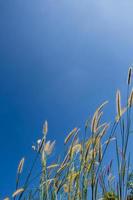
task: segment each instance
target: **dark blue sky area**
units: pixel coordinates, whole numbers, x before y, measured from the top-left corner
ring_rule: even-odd
[[[41,137],[42,125],[46,118],[49,123],[49,129],[48,138],[52,140],[57,139],[57,144],[56,151],[63,151],[63,147],[62,143],[68,132],[76,126],[81,127],[81,132],[84,123],[88,116],[93,114],[95,108],[105,100],[109,98],[110,102],[107,108],[107,116],[110,121],[111,114],[115,112],[115,92],[117,88],[125,89],[126,75],[129,65],[133,63],[133,2],[121,0],[115,1],[97,0],[0,0],[0,137],[0,193],[2,197],[14,190],[16,169],[18,163],[22,156],[26,156],[26,160],[27,166],[32,154],[31,145],[36,139]]]

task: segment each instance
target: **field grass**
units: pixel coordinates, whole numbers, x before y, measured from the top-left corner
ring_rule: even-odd
[[[132,111],[133,99],[132,80],[132,68],[129,67],[127,79],[127,95],[125,99],[125,106],[121,106],[121,92],[116,90],[116,117],[112,123],[106,123],[108,122],[101,123],[102,120],[104,107],[109,103],[105,102],[97,108],[91,120],[87,120],[85,126],[84,136],[81,137],[80,129],[76,128],[73,129],[64,140],[64,156],[59,155],[55,162],[49,164],[49,156],[54,152],[55,141],[47,141],[48,127],[48,122],[44,122],[42,139],[37,141],[36,145],[32,147],[35,152],[35,157],[25,179],[23,185],[21,180],[25,158],[20,161],[17,172],[16,181],[16,188],[11,197],[6,197],[5,200],[11,199],[16,200],[68,200],[90,200],[88,199],[97,200],[133,200],[133,176],[131,162],[132,153],[130,153],[128,149],[129,139],[132,132],[131,128],[132,126]],[[115,152],[115,158],[106,163],[106,158],[108,158],[110,144]],[[34,169],[38,162],[40,163],[40,173],[36,174]],[[115,172],[113,175],[112,168],[115,167]]]

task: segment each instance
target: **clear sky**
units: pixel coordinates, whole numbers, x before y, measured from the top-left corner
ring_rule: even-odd
[[[133,63],[133,1],[116,0],[16,0],[0,0],[0,137],[0,198],[14,190],[16,169],[19,161],[25,155],[27,165],[30,163],[32,151],[31,146],[36,139],[41,137],[42,125],[46,118],[49,123],[49,129],[48,138],[52,140],[57,140],[57,146],[55,151],[63,151],[63,140],[69,131],[75,127],[81,127],[81,131],[88,116],[93,114],[95,108],[105,100],[109,99],[110,103],[106,109],[108,119],[110,120],[115,111],[115,92],[117,88],[125,89],[126,76],[128,67]]]

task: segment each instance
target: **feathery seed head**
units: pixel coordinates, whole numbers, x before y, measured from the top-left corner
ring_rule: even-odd
[[[130,85],[131,83],[132,71],[132,67],[130,67],[128,71],[127,84]]]
[[[77,128],[74,128],[68,135],[65,140],[64,142],[65,144],[68,143],[68,142],[75,132],[77,132]]]
[[[18,189],[12,194],[12,196],[13,198],[22,193],[23,191],[24,193],[24,189],[22,188]]]
[[[121,116],[121,97],[120,90],[117,90],[116,95],[116,107],[118,118],[122,117]]]
[[[52,144],[49,140],[45,145],[44,148],[44,153],[45,151],[46,155],[50,155],[52,152],[55,145],[55,141],[52,142]]]
[[[20,174],[22,173],[24,162],[24,160],[26,159],[22,158],[18,166],[18,168],[17,173]]]
[[[96,133],[99,122],[103,113],[102,111],[101,113],[102,108],[109,102],[107,101],[104,102],[98,107],[93,116],[91,123],[91,129],[92,133]]]
[[[43,132],[44,136],[46,136],[48,131],[48,122],[46,120],[43,126]]]

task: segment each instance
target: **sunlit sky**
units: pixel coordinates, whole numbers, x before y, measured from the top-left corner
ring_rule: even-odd
[[[21,157],[25,156],[27,165],[30,165],[31,156],[33,153],[31,146],[42,134],[42,127],[43,123],[47,118],[49,125],[48,139],[57,141],[55,152],[63,151],[63,141],[65,137],[73,127],[78,127],[82,130],[86,119],[93,114],[95,108],[105,100],[109,98],[109,104],[106,108],[106,114],[107,120],[112,118],[111,114],[115,114],[115,92],[117,88],[125,90],[126,76],[128,68],[133,62],[133,1],[125,0],[120,0],[116,1],[112,0],[32,0],[0,0],[0,137],[0,199],[13,191],[15,187],[15,181],[17,166]]]

